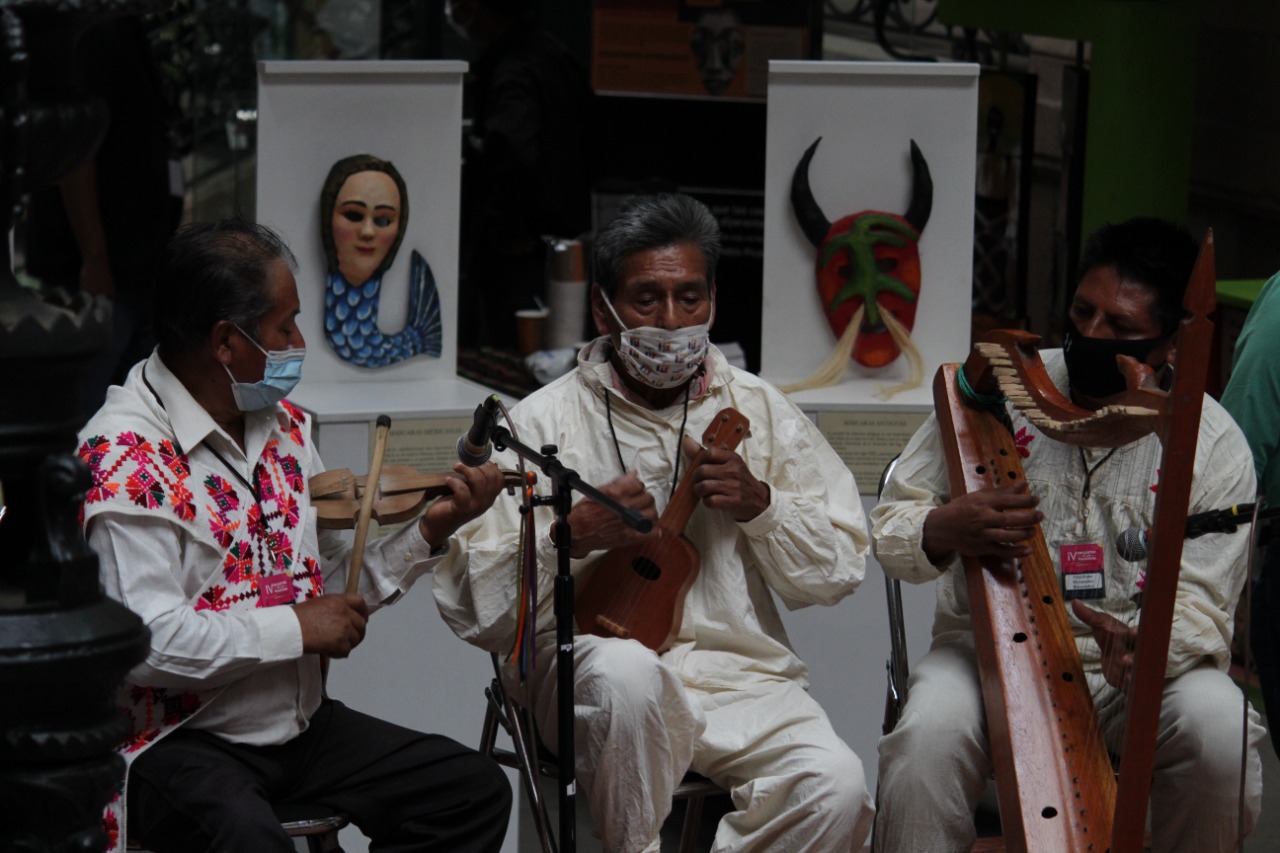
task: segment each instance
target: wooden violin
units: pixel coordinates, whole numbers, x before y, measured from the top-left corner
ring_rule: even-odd
[[[693,491],[693,473],[705,458],[705,449],[713,447],[733,451],[748,433],[749,419],[730,407],[718,413],[702,437],[703,450],[695,456],[650,536],[642,543],[607,551],[587,578],[575,603],[575,620],[582,633],[636,639],[649,648],[662,653],[674,642],[681,625],[685,597],[700,568],[700,554],[682,533],[699,501]]]
[[[383,525],[402,522],[414,518],[430,500],[449,493],[448,480],[458,476],[452,472],[425,473],[408,466],[390,466],[382,469],[372,510],[372,518]],[[354,527],[367,484],[367,476],[356,476],[348,469],[336,469],[318,474],[310,479],[309,486],[312,504],[317,510],[317,527],[327,529],[350,529]],[[520,485],[520,474],[515,471],[504,471],[504,485],[509,489]]]

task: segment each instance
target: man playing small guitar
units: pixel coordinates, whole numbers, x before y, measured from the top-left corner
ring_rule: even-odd
[[[576,772],[607,851],[655,851],[673,790],[690,768],[732,792],[734,807],[717,826],[716,849],[846,851],[864,842],[873,812],[861,762],[834,732],[823,709],[807,694],[807,669],[790,646],[772,596],[792,608],[837,602],[855,590],[864,574],[869,539],[854,477],[807,417],[773,386],[729,364],[707,337],[715,312],[719,227],[705,206],[682,194],[635,198],[596,236],[592,311],[599,337],[580,352],[576,370],[523,400],[511,412],[523,443],[556,443],[563,463],[622,504],[660,522],[650,534],[637,534],[604,507],[579,499],[569,516],[581,631],[575,643]],[[458,532],[463,542],[435,572],[435,592],[441,613],[459,636],[490,651],[508,652],[515,632],[519,515],[513,501],[502,498],[493,511]],[[612,592],[625,584],[592,577],[626,546],[620,577],[658,578],[686,541],[695,553],[694,575],[674,601],[673,634],[645,644],[640,622],[662,605],[648,600],[601,614],[587,607],[593,586]],[[536,662],[523,692],[549,748],[556,750],[556,664],[551,595],[556,566],[550,514],[536,516],[539,602]]]

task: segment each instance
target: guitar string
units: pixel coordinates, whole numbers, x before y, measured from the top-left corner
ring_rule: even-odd
[[[634,572],[629,572],[624,575],[626,582],[618,585],[612,597],[615,602],[627,602],[622,612],[629,617],[640,605],[639,595],[634,592],[639,575]],[[679,479],[681,447],[687,423],[691,381],[685,387],[682,419],[679,434],[676,439],[672,481],[669,500],[674,496]],[[611,404],[611,395],[606,388],[605,395],[607,421],[619,463],[624,475],[628,470],[621,454],[620,445],[612,419]],[[646,551],[656,546],[651,539],[645,546]],[[661,557],[660,553],[651,553],[652,558]]]

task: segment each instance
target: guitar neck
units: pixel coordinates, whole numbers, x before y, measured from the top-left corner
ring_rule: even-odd
[[[694,490],[694,473],[706,458],[706,449],[713,447],[734,452],[748,432],[749,422],[742,414],[731,408],[727,408],[720,411],[713,419],[711,424],[702,437],[701,449],[693,459],[678,484],[669,503],[658,520],[658,525],[674,535],[681,535],[698,503]]]
[[[693,473],[703,461],[705,453],[700,451],[682,477],[668,504],[658,520],[658,525],[674,535],[682,534],[698,502],[694,490]]]

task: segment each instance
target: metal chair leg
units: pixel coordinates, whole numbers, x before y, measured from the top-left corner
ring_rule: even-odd
[[[697,840],[700,827],[703,802],[704,796],[690,796],[687,801],[679,849],[679,853],[693,853]]]
[[[551,822],[538,782],[538,775],[542,772],[535,744],[532,722],[526,717],[527,712],[512,700],[503,686],[497,656],[491,655],[495,677],[485,692],[488,705],[482,731],[480,751],[504,766],[517,769],[534,819],[535,827],[542,853],[557,853],[558,849],[551,828]],[[495,749],[496,734],[499,724],[511,739],[513,751]]]

